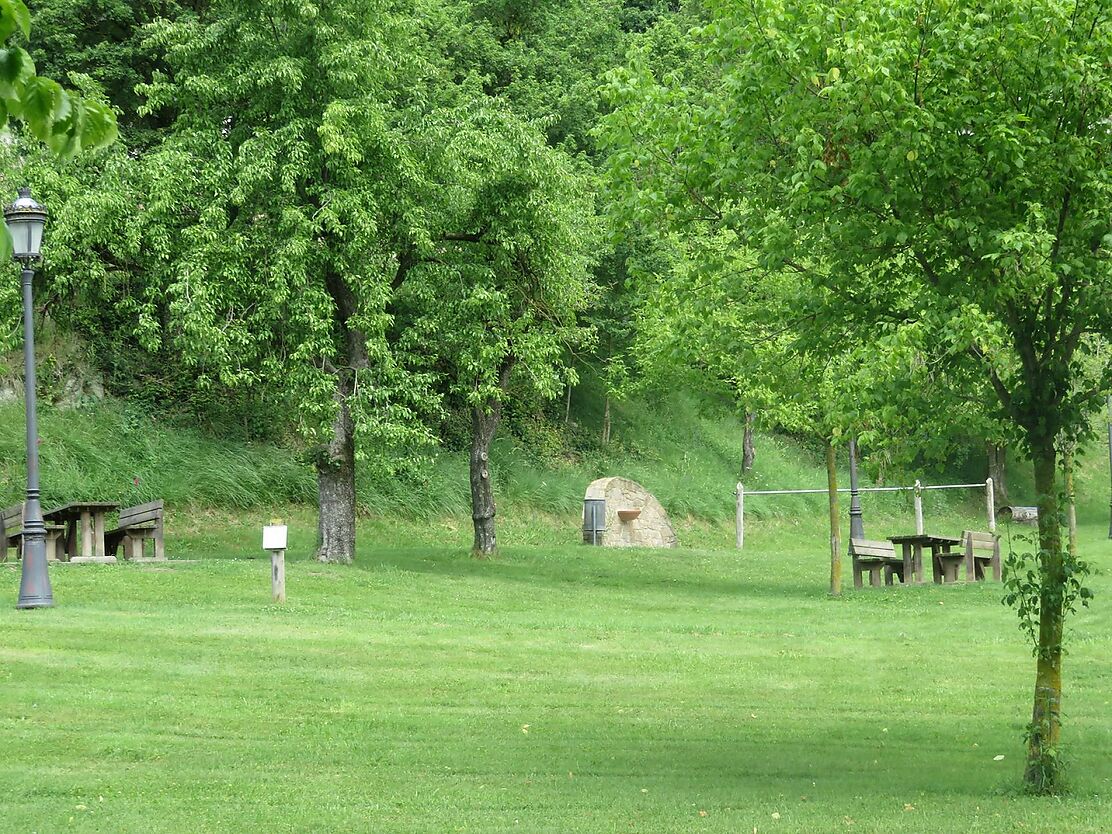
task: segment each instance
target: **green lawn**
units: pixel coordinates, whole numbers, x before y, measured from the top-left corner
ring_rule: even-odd
[[[1100,523],[1084,529],[1084,551],[1098,567],[1095,606],[1073,620],[1064,710],[1074,795],[1062,800],[1025,798],[1016,792],[1022,768],[1022,733],[1033,681],[1033,660],[996,584],[848,592],[840,601],[827,598],[822,524],[754,527],[745,551],[610,552],[571,545],[573,529],[551,546],[506,547],[498,561],[477,564],[466,556],[467,529],[457,530],[460,547],[425,545],[418,531],[367,522],[358,565],[334,568],[291,557],[286,606],[270,605],[268,561],[256,555],[259,522],[212,515],[172,527],[171,554],[207,559],[163,566],[58,566],[52,570],[56,609],[15,612],[18,568],[0,567],[0,830],[7,832],[322,832],[897,832],[1107,832],[1112,818],[1112,578],[1112,548]],[[307,516],[295,518],[294,557],[308,549]],[[543,540],[548,526],[534,525],[530,541]]]

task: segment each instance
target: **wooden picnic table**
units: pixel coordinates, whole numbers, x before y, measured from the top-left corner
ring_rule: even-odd
[[[119,509],[120,504],[112,502],[79,501],[69,503],[52,509],[43,514],[45,520],[64,524],[66,528],[63,548],[68,560],[77,563],[86,562],[107,563],[111,564],[117,561],[115,555],[106,553],[105,537],[106,525],[105,521],[106,515]],[[77,556],[78,524],[80,522],[81,555]]]
[[[891,542],[902,547],[905,566],[910,567],[912,574],[912,581],[919,583],[923,582],[922,553],[924,547],[930,548],[932,559],[932,572],[935,583],[941,584],[947,572],[945,563],[949,559],[964,560],[964,553],[952,552],[952,548],[962,542],[960,538],[922,534],[911,534],[888,537]],[[905,567],[905,583],[907,575]]]

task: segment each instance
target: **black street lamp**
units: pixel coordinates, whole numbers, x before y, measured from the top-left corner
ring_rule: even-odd
[[[855,437],[851,437],[849,441],[850,476],[851,487],[850,524],[851,538],[864,539],[863,519],[857,475],[857,447]]]
[[[32,199],[29,188],[19,188],[19,197],[12,205],[5,207],[3,212],[13,245],[13,258],[22,264],[22,280],[25,372],[24,378],[27,442],[27,490],[23,515],[22,546],[22,572],[17,609],[46,607],[54,605],[47,567],[44,521],[40,504],[35,362],[33,327],[32,263],[40,258],[40,250],[47,213],[43,207]]]

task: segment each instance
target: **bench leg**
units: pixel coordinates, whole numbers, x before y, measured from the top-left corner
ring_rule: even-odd
[[[932,576],[934,584],[942,584],[944,580],[944,566],[943,561],[938,553],[933,549],[931,550],[932,570]]]
[[[46,554],[48,562],[59,561],[59,550],[58,543],[60,536],[60,532],[48,532],[46,534],[46,539],[45,543],[46,549]]]
[[[860,565],[855,561],[853,567],[853,580],[855,589],[861,589],[863,586],[862,570]]]
[[[879,587],[881,584],[881,565],[871,565],[869,568],[869,581],[870,587]]]
[[[161,561],[166,559],[164,547],[164,540],[162,530],[158,529],[155,533],[154,538],[154,559]]]

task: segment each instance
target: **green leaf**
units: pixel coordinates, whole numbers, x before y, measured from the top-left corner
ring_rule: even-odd
[[[17,29],[23,33],[24,38],[29,38],[30,32],[30,12],[22,0],[0,0],[0,41],[7,40]]]
[[[7,263],[11,256],[12,252],[12,244],[9,232],[6,224],[0,224],[0,263]]]
[[[19,87],[34,74],[34,63],[26,51],[18,47],[0,48],[0,95],[10,98],[15,95]]]
[[[42,141],[48,141],[53,132],[54,122],[58,115],[65,96],[67,105],[68,100],[59,84],[51,79],[35,76],[27,81],[20,97],[23,110],[23,118],[35,136]]]
[[[84,123],[81,135],[81,147],[85,150],[93,150],[105,147],[113,143],[119,134],[115,114],[103,103],[96,101],[84,101]]]

